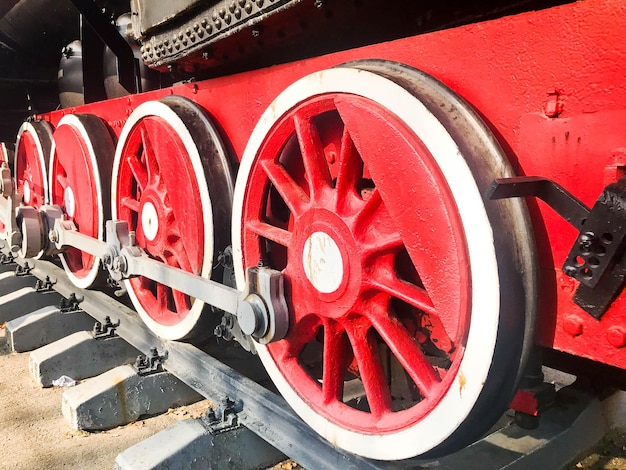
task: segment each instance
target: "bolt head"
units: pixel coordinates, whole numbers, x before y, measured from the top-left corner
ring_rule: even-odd
[[[563,322],[563,327],[566,332],[570,335],[575,337],[581,335],[583,332],[583,323],[579,317],[571,315],[565,318]]]
[[[575,277],[577,270],[575,267],[568,265],[563,268],[564,273],[568,276],[573,277]]]
[[[607,339],[610,344],[616,348],[621,348],[626,346],[626,329],[616,326],[612,326],[607,331]]]
[[[49,233],[48,237],[50,242],[56,244],[59,240],[59,235],[57,230],[50,230]]]
[[[127,269],[127,265],[126,260],[124,256],[118,256],[114,259],[113,264],[113,269],[122,273],[125,273]]]
[[[244,334],[259,338],[263,337],[267,332],[269,324],[269,314],[262,299],[257,294],[249,294],[239,305],[237,315],[238,322],[241,329]]]

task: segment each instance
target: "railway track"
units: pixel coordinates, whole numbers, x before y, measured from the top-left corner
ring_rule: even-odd
[[[560,401],[543,415],[540,428],[533,431],[522,430],[512,423],[512,415],[505,415],[490,435],[466,449],[439,460],[416,459],[392,463],[367,460],[342,451],[321,438],[294,414],[281,397],[267,388],[269,380],[264,380],[256,359],[247,355],[244,362],[224,348],[198,347],[185,343],[160,339],[147,329],[133,310],[103,292],[76,289],[63,275],[62,270],[48,260],[16,260],[2,266],[0,289],[14,294],[35,285],[37,280],[52,282],[55,293],[39,293],[32,290],[21,296],[21,311],[10,316],[30,313],[63,299],[74,297],[81,299],[80,309],[102,324],[110,320],[117,324],[116,333],[125,341],[149,357],[156,350],[164,357],[163,368],[218,406],[210,419],[230,425],[234,422],[259,436],[273,447],[306,468],[411,469],[428,468],[434,465],[442,469],[469,468],[564,468],[582,449],[594,445],[615,422],[605,420],[604,413],[619,406],[623,399],[621,394],[601,403],[591,394],[569,387],[560,391]],[[223,459],[228,452],[238,453],[242,439],[239,434],[222,442]],[[0,315],[16,308],[13,297],[6,295],[0,298]],[[145,469],[132,460],[132,451],[126,459],[122,458],[120,468]],[[244,454],[251,468],[258,466],[253,453]],[[179,463],[190,456],[183,453],[169,456]]]
[[[184,464],[197,458],[261,468],[284,454],[308,468],[498,468],[559,467],[621,420],[620,395],[601,401],[611,386],[626,390],[626,157],[623,59],[626,55],[626,4],[615,0],[455,2],[280,0],[6,0],[0,10],[0,239],[18,260],[8,259],[0,284],[0,313],[13,351],[29,351],[29,371],[44,388],[64,374],[81,380],[62,395],[62,413],[76,429],[103,429],[204,397],[215,405],[205,416],[122,452],[118,464],[133,468],[134,456],[148,455]],[[594,390],[565,385],[559,392],[544,382],[543,365],[553,365],[594,382]],[[167,443],[179,446],[162,456]]]
[[[162,340],[151,333],[132,310],[102,292],[76,289],[63,275],[62,269],[47,261],[18,260],[16,266],[29,267],[30,274],[41,280],[50,279],[54,281],[54,290],[66,298],[74,295],[82,300],[80,308],[101,323],[105,323],[107,317],[120,322],[117,331],[118,335],[141,352],[149,356],[154,348],[167,358],[164,363],[164,367],[199,393],[217,403],[225,402],[227,398],[234,401],[238,421],[247,428],[261,435],[270,443],[308,468],[321,468],[329,465],[347,468],[380,468],[367,460],[352,456],[333,447],[310,430],[290,409],[280,397],[198,348],[186,343]],[[297,442],[307,442],[306,446],[293,447]],[[30,305],[40,307],[39,303],[35,302]],[[222,361],[228,362],[227,358],[221,357]]]

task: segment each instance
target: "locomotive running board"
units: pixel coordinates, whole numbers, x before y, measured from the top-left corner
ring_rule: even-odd
[[[154,346],[168,354],[164,367],[202,395],[217,403],[230,399],[239,423],[306,468],[403,469],[435,468],[442,469],[497,469],[560,468],[566,465],[583,450],[595,445],[612,426],[625,426],[626,416],[615,411],[626,408],[626,393],[620,392],[601,402],[591,394],[569,387],[560,390],[557,396],[557,404],[542,414],[540,427],[532,431],[523,430],[512,423],[513,418],[505,415],[500,424],[501,428],[472,445],[454,454],[435,460],[416,459],[392,463],[367,460],[344,452],[321,438],[293,413],[282,398],[190,344],[162,340],[153,335],[143,324],[136,313],[101,292],[91,291],[80,291],[82,309],[101,323],[109,316],[121,322],[116,331],[122,338],[146,355]],[[47,261],[16,260],[23,267],[27,262],[32,268],[29,272],[41,279],[48,277],[57,281],[53,288],[67,298],[76,291],[76,287],[69,282],[60,268]]]

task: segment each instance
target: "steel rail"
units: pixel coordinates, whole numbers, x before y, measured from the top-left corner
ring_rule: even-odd
[[[67,298],[73,293],[84,299],[79,306],[97,321],[104,322],[107,315],[114,321],[121,320],[116,330],[117,334],[144,354],[150,354],[151,348],[156,347],[161,354],[165,353],[167,357],[164,363],[164,368],[201,394],[215,403],[228,398],[236,403],[238,421],[285,454],[306,468],[316,469],[333,468],[358,469],[388,469],[415,468],[416,463],[392,463],[373,461],[350,454],[334,446],[319,436],[294,413],[281,396],[270,391],[191,344],[160,339],[143,324],[137,313],[103,292],[77,289],[66,277],[62,269],[48,261],[16,259],[17,263],[23,266],[27,263],[32,267],[31,273],[40,279],[48,277],[55,283],[53,288]]]

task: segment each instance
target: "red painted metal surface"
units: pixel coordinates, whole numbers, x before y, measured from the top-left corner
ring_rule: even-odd
[[[523,388],[518,391],[515,396],[510,405],[510,409],[531,416],[539,416],[541,411],[554,404],[556,391],[554,384],[548,383],[542,383],[534,387],[525,389]]]
[[[3,143],[1,144],[0,145],[0,166],[5,165],[10,166],[9,158],[8,153],[6,147],[4,143]],[[6,231],[6,226],[4,223],[0,222],[0,235],[4,235]]]
[[[168,89],[52,113],[45,117],[54,125],[65,114],[79,111],[98,114],[108,121],[113,132],[118,135],[126,118],[139,103],[171,94],[180,94],[198,102],[220,124],[225,139],[231,144],[236,159],[240,158],[251,132],[261,113],[284,88],[303,75],[351,60],[373,58],[399,61],[421,69],[445,83],[475,107],[490,125],[522,174],[539,175],[554,179],[590,205],[609,179],[623,171],[622,147],[626,147],[626,136],[621,125],[626,107],[626,84],[623,67],[626,57],[626,4],[615,0],[587,0],[545,10],[533,12],[377,45],[194,84],[185,84]],[[601,321],[594,320],[570,301],[576,283],[560,273],[560,267],[576,235],[572,228],[544,205],[531,202],[541,268],[541,308],[538,319],[537,341],[542,345],[620,367],[626,368],[626,350],[621,329],[626,323],[626,294],[622,294]]]
[[[20,136],[16,150],[14,176],[16,180],[18,192],[23,195],[23,202],[28,205],[38,208],[45,203],[47,181],[45,181],[47,173],[47,169],[44,164],[47,159],[42,153],[49,150],[42,141],[43,135],[38,135],[37,128],[42,127],[39,123],[35,123],[33,127],[25,129]]]
[[[55,131],[53,135],[56,146],[55,156],[51,170],[51,203],[61,205],[69,220],[73,221],[81,233],[97,238],[99,230],[98,208],[101,204],[97,194],[96,187],[98,183],[94,179],[94,170],[86,143],[81,135],[70,125],[61,125]],[[78,278],[84,278],[93,267],[95,260],[93,256],[73,248],[63,253],[68,267]]]
[[[440,194],[444,186],[428,151],[410,129],[390,113],[370,101],[351,95],[329,94],[305,102],[280,119],[266,139],[248,181],[249,190],[244,204],[243,253],[245,265],[252,265],[267,252],[265,241],[270,239],[271,265],[283,271],[290,298],[292,317],[286,339],[269,345],[269,351],[282,374],[319,414],[345,428],[382,434],[412,425],[433,409],[452,383],[461,360],[468,326],[468,277],[463,234],[450,194]],[[382,193],[417,184],[417,174],[422,198],[415,213],[406,209],[413,206],[395,196],[396,207],[386,207]],[[346,373],[362,379],[370,412],[343,401]],[[378,354],[379,343],[387,345],[390,362],[407,371],[409,385],[386,386],[388,370]],[[412,246],[405,245],[403,234],[428,215],[434,222]],[[314,362],[322,364],[321,376],[311,370],[311,351],[305,352],[323,336],[324,350]],[[441,276],[441,266],[422,255],[427,252],[445,258],[453,276]],[[422,348],[440,352],[451,359],[437,366],[429,361]],[[392,402],[391,393],[406,395],[401,412]],[[414,267],[406,250],[415,252],[420,264]],[[386,139],[384,147],[371,140],[384,135]],[[270,180],[275,190],[265,193]],[[329,273],[326,264],[338,263]],[[368,177],[376,175],[376,188]],[[411,390],[415,395],[409,406]],[[406,214],[401,218],[391,215]]]
[[[128,222],[130,230],[136,231],[137,244],[152,257],[164,263],[200,275],[204,254],[204,239],[202,207],[198,200],[198,190],[193,168],[187,157],[187,152],[178,134],[164,119],[154,116],[146,116],[137,123],[128,136],[121,154],[117,185],[117,212],[119,219]],[[186,295],[143,277],[130,280],[133,291],[143,308],[155,322],[164,325],[173,325],[184,319],[191,309],[191,299]]]

